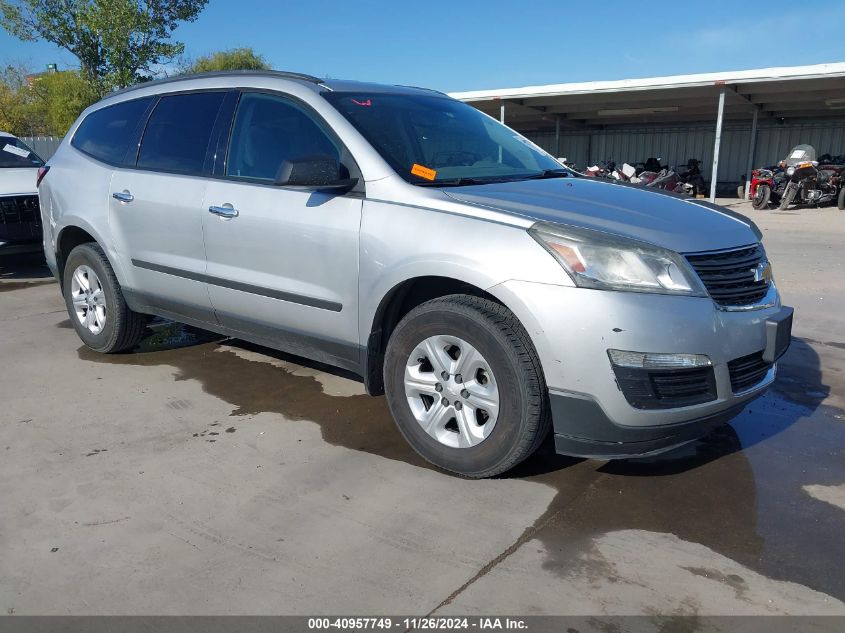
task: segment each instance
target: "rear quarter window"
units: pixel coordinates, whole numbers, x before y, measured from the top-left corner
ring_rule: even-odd
[[[122,164],[137,127],[153,100],[153,96],[119,103],[97,110],[86,117],[74,134],[71,145],[95,158],[111,164]]]

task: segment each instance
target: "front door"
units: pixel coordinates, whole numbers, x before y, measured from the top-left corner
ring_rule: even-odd
[[[208,183],[203,221],[206,248],[208,289],[218,320],[223,325],[286,351],[349,368],[358,368],[358,247],[363,198],[357,194],[338,195],[281,188],[273,184],[283,161],[310,156],[330,156],[341,161],[342,149],[313,114],[300,104],[275,94],[244,92],[237,106],[223,177]]]

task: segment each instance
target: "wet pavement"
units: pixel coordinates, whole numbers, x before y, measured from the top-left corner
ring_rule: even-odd
[[[840,251],[830,246],[843,243],[845,215],[827,211],[808,218],[791,214],[757,216],[786,302],[797,306],[795,340],[780,365],[776,386],[727,426],[694,444],[651,459],[605,462],[556,456],[550,443],[515,470],[491,481],[469,481],[445,475],[421,460],[400,438],[383,398],[369,398],[353,376],[266,349],[163,321],[152,322],[146,338],[134,352],[104,357],[82,347],[72,330],[56,286],[43,276],[37,260],[0,266],[0,347],[5,366],[0,398],[0,608],[18,613],[338,613],[817,614],[845,614],[845,378],[845,324],[835,312],[845,295]],[[818,255],[809,258],[796,241]]]

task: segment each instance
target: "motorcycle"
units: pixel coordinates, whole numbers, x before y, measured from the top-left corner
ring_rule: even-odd
[[[781,166],[772,166],[754,169],[751,173],[751,181],[749,193],[752,201],[752,207],[756,210],[762,210],[768,208],[770,204],[779,205],[785,185],[785,172]]]
[[[646,187],[657,188],[681,194],[692,195],[694,190],[693,185],[683,181],[680,175],[674,168],[668,167],[664,167],[657,175],[656,177],[645,185]]]
[[[690,158],[687,163],[687,170],[679,174],[681,181],[686,185],[690,185],[687,187],[689,195],[704,195],[706,187],[705,182],[701,173],[699,160]]]
[[[783,161],[787,182],[779,204],[779,209],[784,210],[794,203],[818,206],[834,201],[838,201],[842,196],[841,177],[842,167],[833,165],[820,165],[816,158],[815,149],[811,146],[802,144],[793,148],[787,158]]]

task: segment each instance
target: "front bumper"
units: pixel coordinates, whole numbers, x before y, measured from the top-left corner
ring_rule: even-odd
[[[712,414],[669,425],[630,427],[616,424],[608,418],[594,400],[573,395],[550,392],[550,401],[553,419],[555,448],[558,453],[580,457],[603,459],[617,459],[649,456],[667,451],[702,437],[718,426],[725,424],[740,413],[749,400],[747,399],[731,408]],[[755,394],[762,395],[764,389]]]
[[[509,280],[489,290],[513,310],[527,330],[539,354],[550,394],[557,452],[588,457],[624,457],[649,454],[669,449],[701,436],[738,414],[746,404],[763,393],[775,378],[775,364],[756,384],[735,392],[728,363],[767,349],[767,323],[782,311],[776,291],[773,306],[756,310],[732,312],[719,309],[711,299],[626,292],[613,292]],[[704,403],[664,409],[633,408],[621,391],[608,357],[608,348],[660,354],[703,354],[712,360],[716,398]]]

